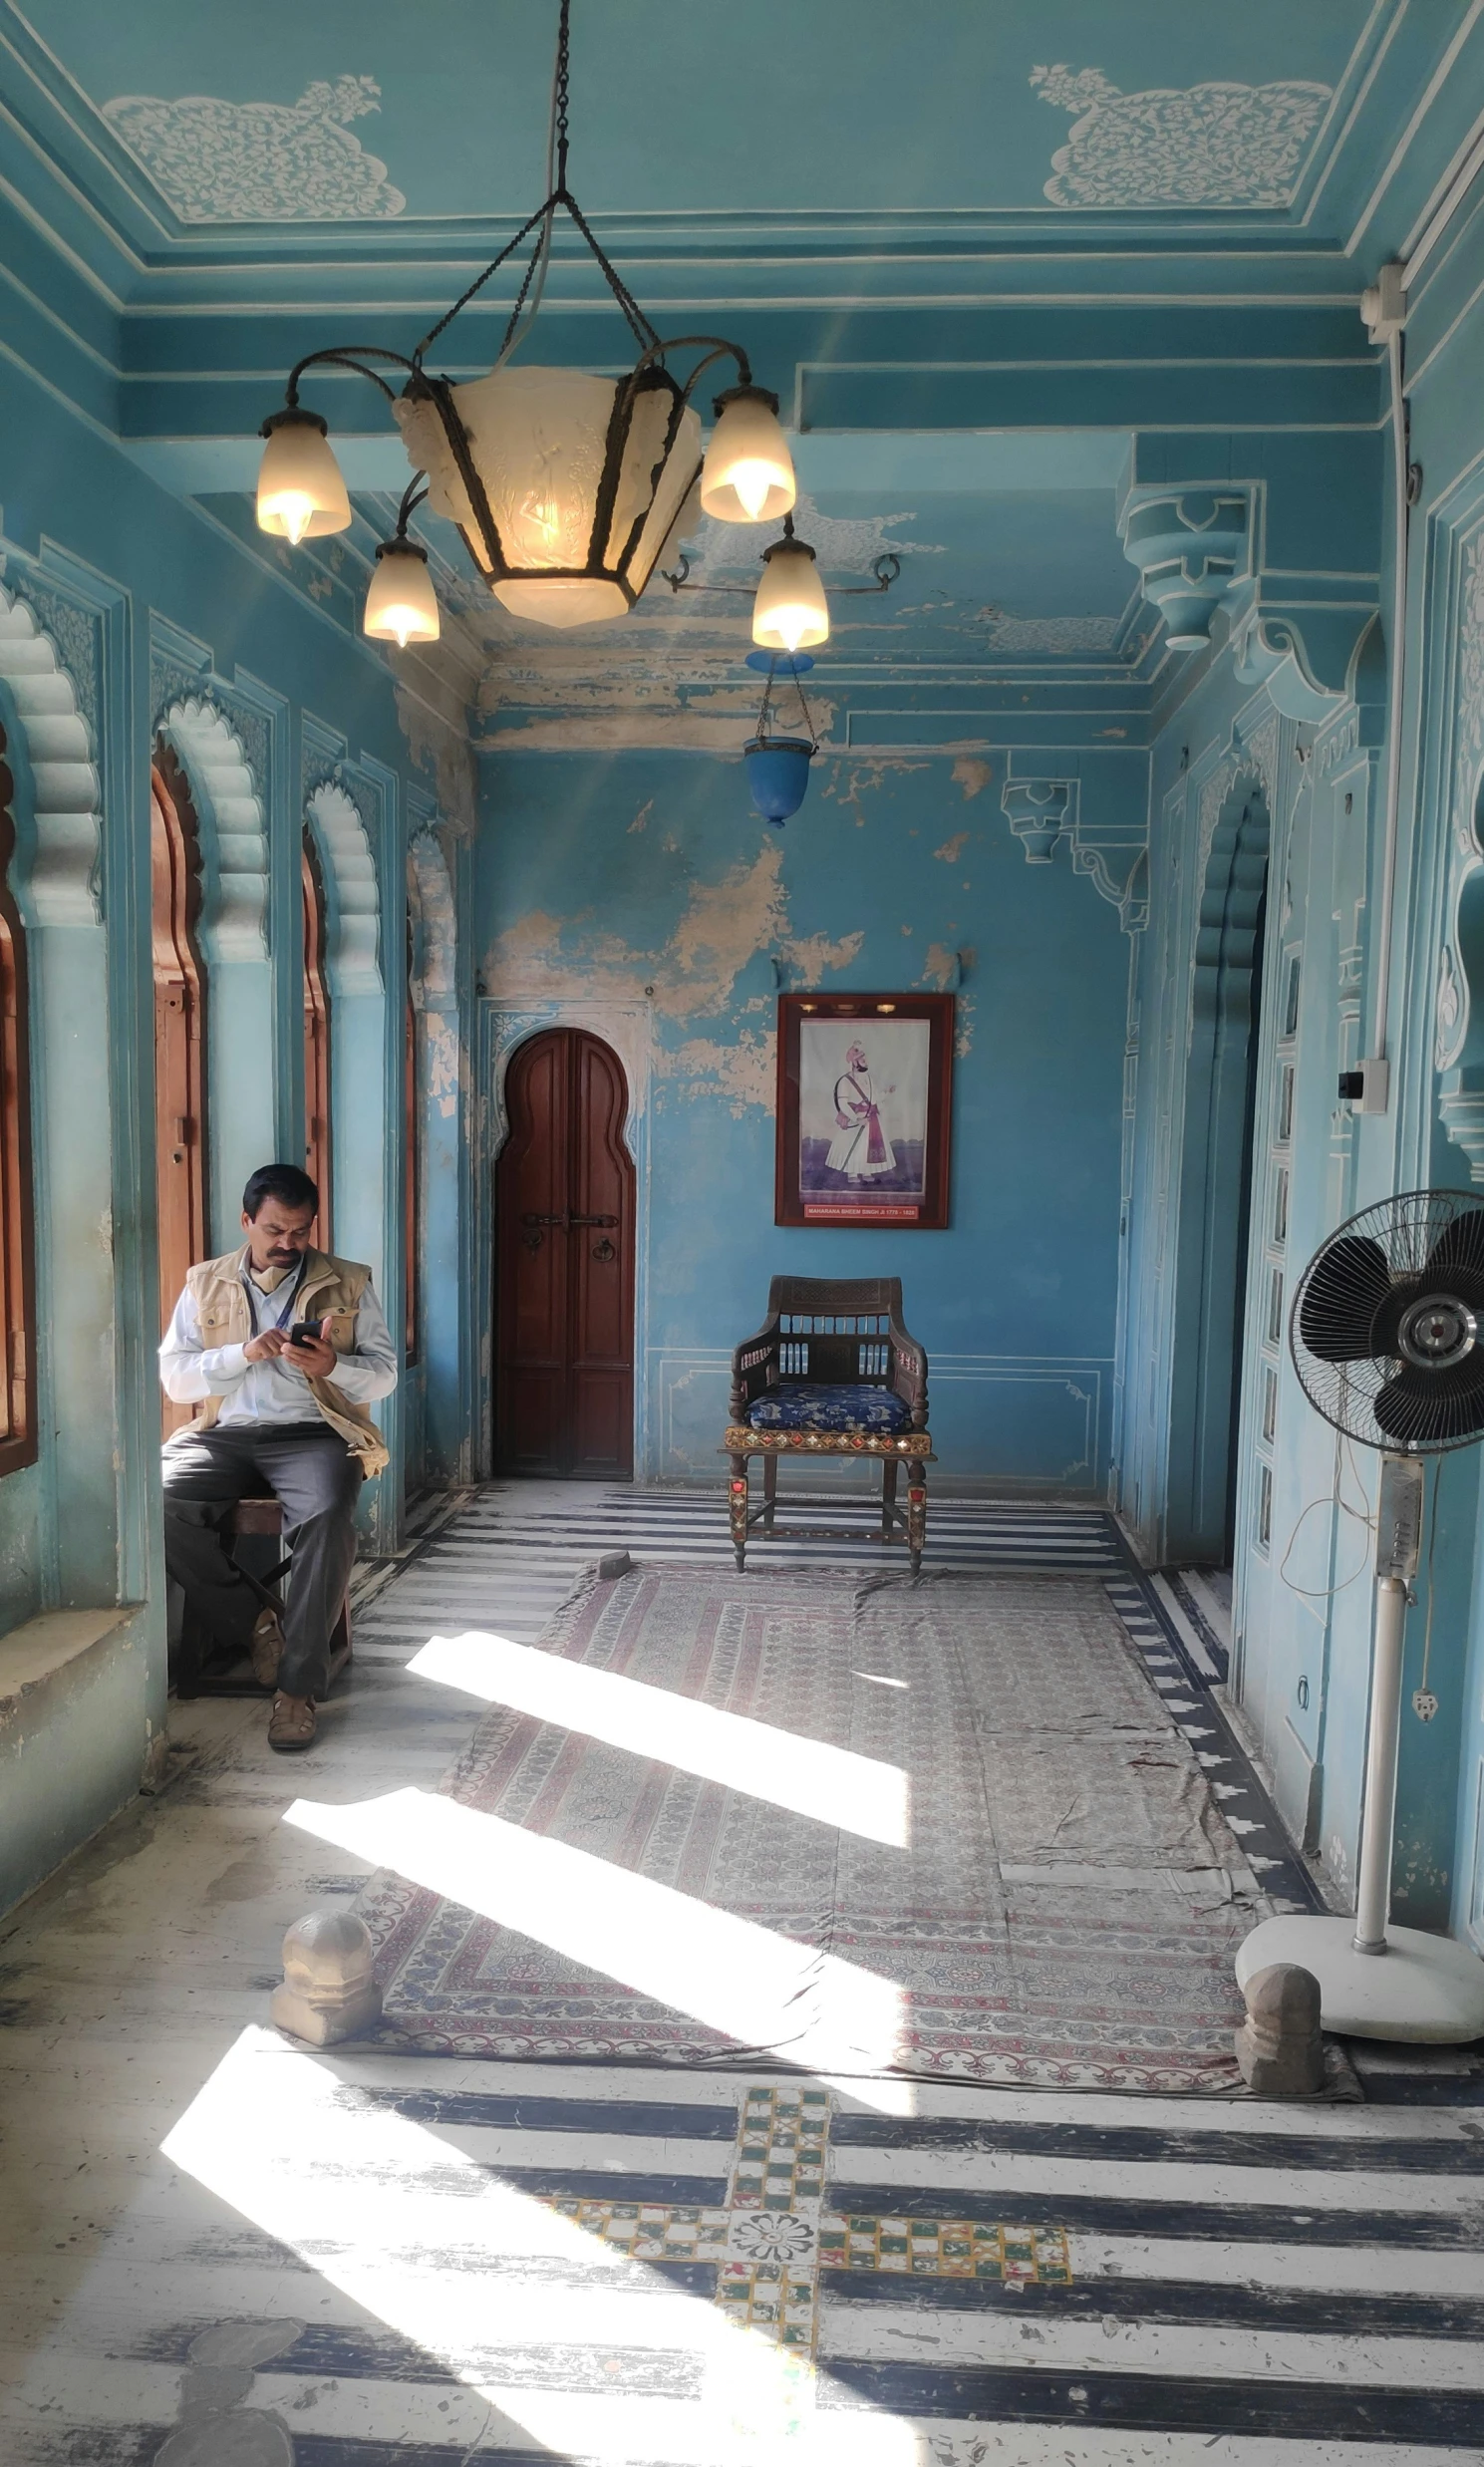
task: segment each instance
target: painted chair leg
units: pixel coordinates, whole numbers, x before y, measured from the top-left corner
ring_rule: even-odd
[[[919,1572],[925,1544],[927,1515],[926,1471],[920,1465],[914,1467],[908,1489],[907,1522],[907,1539],[911,1570],[914,1576]]]
[[[764,1501],[763,1532],[770,1537],[773,1533],[778,1471],[778,1455],[774,1452],[768,1452],[763,1458],[763,1493]]]
[[[731,1470],[729,1497],[731,1532],[737,1569],[743,1571],[748,1519],[748,1459],[743,1455],[735,1454],[730,1457]]]
[[[884,1456],[882,1460],[882,1492],[881,1539],[883,1543],[890,1542],[894,1527],[899,1465],[897,1459]]]

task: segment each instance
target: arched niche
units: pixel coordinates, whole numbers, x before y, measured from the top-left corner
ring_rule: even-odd
[[[307,818],[318,848],[325,886],[328,930],[326,962],[331,999],[367,999],[384,994],[380,947],[380,895],[375,859],[365,822],[349,793],[335,780],[317,785],[307,800]]]
[[[16,856],[12,868],[13,887],[26,924],[44,927],[96,927],[101,921],[98,881],[101,834],[100,786],[88,727],[80,709],[75,686],[49,635],[39,628],[29,604],[0,587],[0,677],[17,724],[11,732],[12,769],[17,769]]]
[[[1468,853],[1454,884],[1451,915],[1439,956],[1435,1001],[1435,1061],[1439,1076],[1438,1110],[1448,1138],[1465,1152],[1472,1181],[1484,1183],[1484,777],[1476,782],[1465,828],[1458,835]]]
[[[240,741],[220,711],[208,700],[192,698],[172,704],[159,723],[154,754],[165,783],[186,797],[194,817],[201,864],[201,907],[196,932],[206,976],[212,1027],[207,1046],[208,1186],[213,1249],[225,1252],[240,1239],[240,1194],[251,1171],[275,1155],[273,985],[268,931],[269,849],[264,807]]]
[[[1257,770],[1237,766],[1221,783],[1206,841],[1198,898],[1181,1134],[1178,1208],[1172,1232],[1172,1321],[1168,1354],[1170,1389],[1163,1557],[1220,1564],[1228,1558],[1240,1336],[1244,1304],[1250,1203],[1252,1091],[1271,828],[1269,790]]]
[[[24,1547],[39,1604],[107,1604],[119,1600],[119,1433],[129,1422],[117,1382],[122,1262],[139,1259],[153,1202],[139,1188],[115,1193],[115,1097],[109,959],[101,902],[101,792],[91,734],[72,675],[25,600],[0,587],[0,710],[15,786],[12,887],[27,933],[30,1004],[37,1350],[41,1461],[22,1511],[30,1535]]]

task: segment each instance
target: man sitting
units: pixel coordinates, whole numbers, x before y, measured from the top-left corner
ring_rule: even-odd
[[[195,1612],[213,1633],[248,1649],[259,1682],[276,1688],[268,1727],[269,1745],[280,1750],[308,1748],[316,1732],[316,1702],[328,1685],[330,1644],[354,1564],[356,1507],[362,1480],[381,1471],[389,1456],[366,1407],[397,1386],[397,1355],[367,1268],[323,1253],[309,1243],[319,1199],[315,1182],[297,1166],[271,1163],[252,1173],[242,1196],[243,1249],[190,1268],[159,1353],[161,1382],[169,1398],[201,1406],[193,1422],[168,1439],[162,1452],[166,1573],[193,1597]],[[214,1526],[201,1522],[199,1503],[231,1501],[268,1491],[280,1498],[293,1559],[285,1617],[257,1609],[258,1598],[231,1561]]]

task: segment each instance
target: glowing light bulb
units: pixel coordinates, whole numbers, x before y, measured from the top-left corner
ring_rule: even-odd
[[[305,494],[291,493],[278,497],[277,510],[284,535],[296,546],[301,543],[307,533],[315,509],[312,500]]]
[[[775,483],[775,475],[772,466],[758,460],[745,460],[735,465],[730,474],[731,484],[750,519],[755,520],[760,518],[769,494]]]
[[[404,651],[412,641],[436,641],[440,633],[440,615],[425,552],[418,543],[403,536],[380,545],[363,617],[363,630],[371,639],[394,640]]]
[[[829,636],[828,608],[812,549],[789,536],[766,552],[763,574],[753,604],[752,640],[763,648],[792,652],[824,642]]]

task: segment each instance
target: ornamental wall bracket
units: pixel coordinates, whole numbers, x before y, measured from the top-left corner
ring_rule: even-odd
[[[1230,595],[1229,608],[1234,669],[1241,684],[1265,688],[1277,711],[1296,722],[1322,725],[1335,719],[1349,702],[1356,706],[1361,743],[1377,743],[1383,727],[1385,683],[1378,614],[1372,604],[1343,579],[1337,588],[1322,578],[1306,577],[1280,583],[1261,575]]]
[[[1083,815],[1080,779],[1011,778],[1003,784],[1001,801],[1013,831],[1022,841],[1028,864],[1052,864],[1055,850],[1064,839],[1068,847],[1072,872],[1089,877],[1099,895],[1118,910],[1121,930],[1132,933],[1144,930],[1148,913],[1147,818],[1137,830],[1124,821],[1100,822]]]
[[[1252,489],[1246,486],[1231,489],[1182,487],[1131,491],[1119,511],[1119,531],[1125,555],[1138,568],[1143,595],[1164,617],[1170,649],[1197,650],[1210,643],[1212,621],[1234,585],[1252,573]]]

